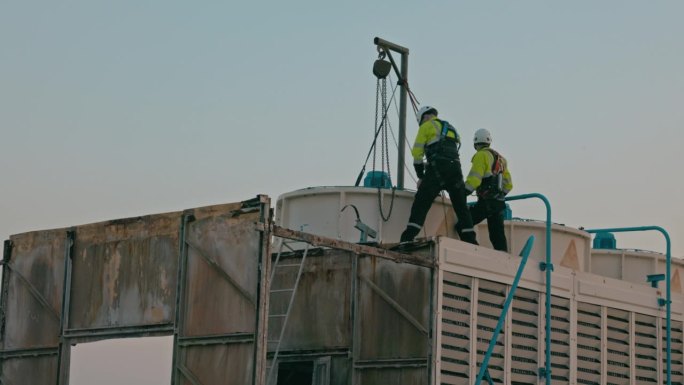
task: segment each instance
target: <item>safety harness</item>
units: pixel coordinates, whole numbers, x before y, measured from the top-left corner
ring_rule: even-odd
[[[482,179],[481,185],[477,189],[477,197],[484,199],[500,199],[505,195],[503,189],[503,174],[505,171],[505,163],[499,153],[490,148],[484,148],[491,153],[494,159],[491,168],[491,175]]]
[[[426,157],[429,163],[433,163],[434,161],[445,160],[459,160],[460,136],[454,127],[447,121],[443,120],[439,120],[442,126],[439,138],[437,141],[426,146],[425,151]],[[449,131],[454,132],[454,138],[449,137],[447,136]],[[433,125],[437,128],[436,123],[437,119],[432,121]]]

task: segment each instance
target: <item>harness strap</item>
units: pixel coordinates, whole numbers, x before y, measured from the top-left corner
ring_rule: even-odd
[[[497,175],[503,173],[505,170],[503,163],[503,162],[500,161],[500,154],[494,150],[490,148],[485,149],[490,152],[493,156],[494,160],[490,171],[493,175]]]

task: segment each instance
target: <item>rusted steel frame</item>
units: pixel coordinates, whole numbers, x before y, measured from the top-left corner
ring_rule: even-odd
[[[178,370],[183,376],[184,377],[194,385],[202,385],[201,381],[191,372],[188,368],[181,364],[178,365]]]
[[[356,360],[354,367],[356,369],[360,369],[405,368],[415,368],[428,367],[428,362],[427,364],[426,358],[405,358],[403,359],[389,359],[367,360]]]
[[[71,341],[65,335],[65,331],[68,327],[69,323],[69,318],[71,295],[72,261],[76,237],[76,232],[74,227],[66,231],[64,270],[64,276],[62,292],[62,304],[59,335],[59,341],[57,385],[66,385],[69,383],[71,348]]]
[[[70,339],[78,339],[81,341],[88,340],[89,338],[102,339],[102,337],[141,337],[153,335],[168,335],[172,333],[174,328],[172,323],[161,323],[163,324],[147,325],[118,326],[95,328],[71,329],[65,330],[63,336]]]
[[[272,229],[272,234],[279,237],[303,241],[309,243],[314,246],[320,246],[343,250],[347,250],[359,254],[363,254],[376,256],[380,258],[391,260],[398,263],[406,263],[426,267],[435,267],[435,262],[432,258],[428,258],[416,255],[403,254],[390,250],[352,243],[307,233],[284,228],[273,224]]]
[[[256,307],[256,318],[253,361],[252,384],[257,385],[264,385],[264,377],[266,372],[268,343],[267,345],[268,331],[268,325],[270,280],[268,275],[271,268],[271,235],[270,226],[273,221],[273,213],[270,198],[266,195],[258,195],[259,206],[260,212],[258,225],[263,227],[269,231],[260,231],[259,239],[260,245],[257,256],[258,260],[258,281],[256,297],[258,303]]]
[[[178,344],[180,347],[193,346],[223,345],[245,343],[254,343],[255,333],[234,333],[236,334],[214,335],[207,337],[179,337]]]
[[[367,278],[363,276],[359,275],[362,281],[366,283],[371,289],[383,299],[396,311],[401,315],[413,325],[421,332],[424,334],[429,335],[429,332],[425,326],[424,326],[417,320],[407,311],[386,293],[380,288]]]
[[[60,332],[63,336],[65,330],[68,328],[69,320],[70,299],[71,285],[72,259],[75,243],[75,230],[71,229],[66,232],[65,258],[64,265],[64,274],[62,298],[62,310],[61,308],[62,315],[60,321]]]
[[[204,252],[196,245],[186,239],[185,242],[188,246],[196,251],[207,263],[211,267],[225,280],[229,283],[245,298],[249,301],[252,306],[256,307],[256,301],[252,297],[248,291],[241,286],[227,273],[220,266],[212,257],[208,255]]]
[[[301,350],[284,351],[279,354],[279,360],[282,362],[291,361],[293,358],[297,360],[304,357],[311,358],[330,356],[333,357],[337,356],[340,357],[349,357],[350,351],[348,348],[338,348],[334,349],[314,350],[301,351]],[[269,352],[268,357],[272,358],[274,352]]]
[[[39,348],[21,349],[16,349],[0,351],[0,359],[22,358],[29,357],[35,357],[53,355],[58,355],[60,349],[56,347],[37,347]]]
[[[179,344],[180,334],[182,333],[184,321],[183,310],[184,312],[185,294],[186,274],[187,254],[186,231],[188,223],[195,220],[194,215],[190,212],[185,212],[182,217],[179,232],[179,257],[177,281],[176,294],[175,320],[173,330],[174,342],[172,356],[172,366],[171,381],[172,385],[176,385],[180,384],[180,377],[182,364],[181,362],[184,356],[180,350]]]
[[[11,255],[13,247],[13,242],[10,240],[5,240],[4,245],[2,263],[3,261],[2,274],[2,287],[0,295],[0,338],[1,346],[4,346],[5,336],[5,326],[6,318],[5,309],[7,305],[7,300],[9,288],[9,270],[8,266],[11,259]],[[0,365],[0,377],[2,373],[2,365]]]
[[[53,309],[49,303],[35,287],[31,284],[29,280],[16,270],[10,263],[6,263],[4,266],[14,274],[28,289],[30,293],[49,313],[56,322],[59,323],[61,322],[61,318],[57,311]]]

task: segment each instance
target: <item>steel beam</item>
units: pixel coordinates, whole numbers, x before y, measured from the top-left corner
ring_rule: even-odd
[[[64,335],[69,323],[71,283],[72,275],[72,260],[76,238],[76,231],[72,228],[66,232],[65,252],[64,261],[64,276],[62,292],[62,305],[60,323],[59,350],[58,357],[58,372],[57,385],[68,385],[69,381],[70,365],[71,341]]]
[[[367,360],[357,360],[354,365],[354,369],[375,369],[398,368],[408,368],[427,367],[427,356],[422,358],[409,358],[389,359]]]
[[[407,263],[425,267],[434,268],[436,265],[434,257],[425,257],[416,255],[404,254],[381,248],[351,243],[308,233],[287,229],[273,224],[272,235],[284,238],[303,241],[314,246],[325,247],[350,251],[357,254],[361,254],[370,255],[400,263]]]
[[[179,337],[178,344],[181,347],[196,346],[219,345],[223,345],[243,343],[254,343],[255,333],[234,333],[236,334],[214,335],[207,337]]]
[[[27,358],[43,356],[54,355],[58,355],[60,349],[56,347],[34,347],[36,348],[18,349],[0,351],[0,359],[23,358]]]

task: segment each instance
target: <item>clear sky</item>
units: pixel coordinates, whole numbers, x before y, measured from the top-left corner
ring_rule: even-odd
[[[374,122],[375,80],[370,70],[377,55],[372,39],[377,36],[410,48],[409,82],[420,102],[433,105],[469,140],[476,129],[484,126],[493,132],[494,146],[508,158],[517,193],[539,192],[551,199],[554,222],[586,227],[660,225],[671,233],[674,256],[684,256],[684,181],[680,172],[684,119],[684,1],[429,1],[204,1],[61,1],[7,0],[0,3],[0,162],[3,180],[0,186],[0,236],[5,239],[11,234],[248,199],[263,192],[271,197],[306,186],[353,185],[371,143]],[[655,235],[618,236],[618,246],[665,251],[661,236]],[[539,202],[513,204],[514,216],[544,218]],[[466,144],[461,152],[466,166],[474,150]],[[407,132],[411,142],[417,128],[411,119]],[[407,188],[416,188],[407,175]]]

